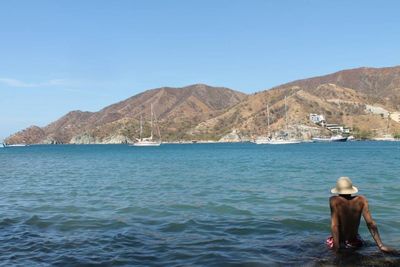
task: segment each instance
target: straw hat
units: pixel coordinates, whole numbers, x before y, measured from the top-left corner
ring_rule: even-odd
[[[354,186],[353,186],[352,182],[349,177],[341,177],[337,180],[336,187],[331,189],[331,193],[334,194],[353,194],[358,192],[358,188]]]

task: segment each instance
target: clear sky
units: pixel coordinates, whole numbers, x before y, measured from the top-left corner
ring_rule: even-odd
[[[157,1],[111,0],[107,1],[95,0],[56,0],[0,1],[0,138],[31,125],[43,126],[72,110],[76,109],[94,111],[147,89],[165,86],[177,87],[197,83],[228,87],[248,93],[263,90],[279,84],[302,78],[325,74],[339,70],[362,66],[378,67],[400,65],[400,1],[334,0],[291,0],[161,0]]]

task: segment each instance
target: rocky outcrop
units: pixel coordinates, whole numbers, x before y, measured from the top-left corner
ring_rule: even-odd
[[[220,137],[219,142],[227,142],[231,143],[236,142],[241,142],[242,140],[242,139],[239,134],[237,130],[235,128],[232,132],[225,135],[221,138]]]
[[[93,136],[87,133],[83,133],[83,134],[75,136],[71,139],[69,143],[72,144],[93,144],[100,143],[100,140]]]
[[[114,135],[107,137],[102,140],[101,143],[104,144],[126,144],[133,143],[133,141],[127,137],[122,135]]]

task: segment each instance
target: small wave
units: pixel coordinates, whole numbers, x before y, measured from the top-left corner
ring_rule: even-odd
[[[190,229],[196,229],[201,227],[201,225],[196,221],[192,219],[182,222],[173,222],[166,224],[161,227],[160,228],[161,231],[166,232],[181,232]]]
[[[33,216],[29,218],[29,219],[24,222],[27,225],[34,226],[40,228],[46,228],[52,225],[53,224],[50,220],[42,219],[38,216],[37,215],[33,215]]]
[[[82,229],[83,230],[94,230],[92,229],[106,230],[119,229],[128,226],[128,225],[125,221],[120,219],[110,220],[101,220],[93,218],[69,218],[62,222],[61,222],[57,225],[59,230],[64,231],[69,231]]]
[[[0,221],[0,227],[3,226],[10,226],[15,224],[18,223],[18,220],[9,218],[6,218]]]
[[[233,206],[224,204],[220,205],[216,205],[210,204],[206,206],[207,210],[211,211],[218,214],[219,215],[228,215],[232,216],[233,215],[252,216],[253,214],[251,211],[243,209],[240,209]]]

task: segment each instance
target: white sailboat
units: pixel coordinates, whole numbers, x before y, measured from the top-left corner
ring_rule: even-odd
[[[151,103],[151,117],[150,124],[151,132],[150,137],[144,138],[142,137],[143,133],[143,128],[142,115],[140,118],[140,136],[137,142],[133,143],[133,146],[140,146],[144,147],[153,146],[160,146],[161,144],[161,137],[159,128],[156,122],[156,117],[153,111],[153,106]],[[155,140],[154,138],[153,131],[153,115],[155,119],[155,124],[156,124],[159,137],[159,140]]]
[[[22,143],[18,144],[11,144],[1,143],[0,146],[0,148],[13,147],[24,147],[29,145],[27,144]]]
[[[268,136],[263,136],[259,137],[253,141],[255,142],[253,143],[260,144],[267,144],[271,141],[270,128],[269,110],[269,106],[267,103],[267,122]]]
[[[273,140],[272,138],[268,144],[274,145],[287,144],[297,144],[301,143],[301,141],[296,139],[289,139],[281,138],[283,139],[278,138],[276,139],[274,138]]]
[[[4,145],[7,147],[24,147],[29,145],[25,144],[21,143],[22,144],[10,144]]]
[[[291,138],[288,137],[288,127],[287,108],[287,99],[285,95],[285,126],[286,130],[285,133],[286,135],[285,136],[277,137],[272,137],[274,138],[268,137],[268,139],[258,139],[254,142],[257,144],[268,144],[272,145],[291,144],[297,144],[301,143],[301,140],[299,140]],[[267,104],[267,113],[268,129],[268,133],[269,131],[269,107]]]

